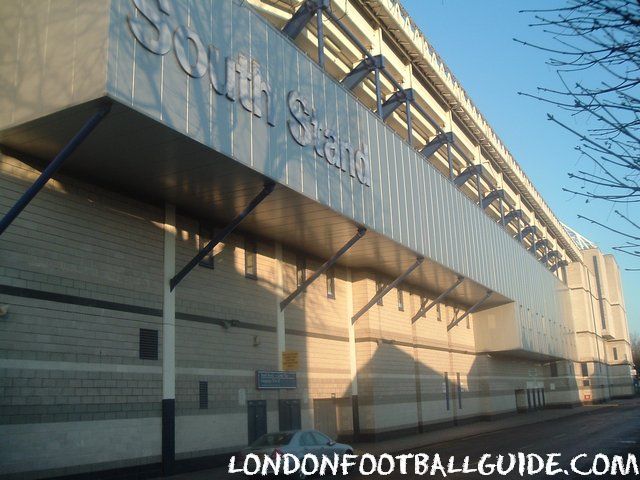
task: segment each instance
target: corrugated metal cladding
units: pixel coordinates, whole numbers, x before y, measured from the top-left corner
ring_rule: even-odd
[[[429,258],[488,287],[548,318],[561,319],[560,304],[556,290],[563,287],[559,281],[413,149],[286,38],[249,7],[238,1],[220,0],[184,2],[169,2],[171,10],[165,17],[173,30],[184,25],[199,35],[204,45],[214,45],[221,53],[217,74],[224,76],[224,58],[237,60],[240,53],[258,62],[262,73],[270,85],[275,126],[268,126],[265,111],[260,118],[243,108],[239,100],[233,101],[211,89],[208,73],[198,79],[188,76],[178,63],[173,44],[166,55],[157,55],[145,49],[134,37],[127,21],[128,16],[142,18],[131,0],[116,0],[112,1],[107,89],[110,96],[186,135],[242,163]],[[371,183],[368,187],[315,154],[312,146],[301,147],[291,136],[287,121],[291,119],[287,100],[289,91],[297,90],[311,101],[320,122],[334,128],[339,139],[351,142],[354,147],[368,146],[371,166]]]

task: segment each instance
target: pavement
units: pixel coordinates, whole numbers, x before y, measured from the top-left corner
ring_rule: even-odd
[[[580,453],[604,453],[605,449],[618,452],[637,450],[640,443],[640,398],[625,400],[616,400],[605,404],[577,407],[570,409],[551,409],[510,416],[491,421],[484,421],[373,443],[358,443],[353,445],[356,454],[370,453],[374,455],[385,453],[438,453],[444,458],[453,455],[460,458],[466,455],[479,459],[483,453],[497,454],[503,452],[514,452],[521,451],[541,454],[550,451],[562,453],[563,457]],[[240,475],[227,473],[226,466],[167,477],[172,480],[239,479]],[[361,478],[376,478],[377,475],[365,477],[350,475],[350,480]],[[466,474],[460,478],[489,478]],[[389,479],[402,477],[391,475]],[[449,474],[446,478],[458,478]],[[569,475],[563,478],[574,478]]]

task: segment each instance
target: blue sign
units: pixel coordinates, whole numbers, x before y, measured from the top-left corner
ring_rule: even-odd
[[[263,389],[297,389],[297,379],[296,372],[282,371],[264,371],[258,370],[256,373],[256,388],[260,390]]]

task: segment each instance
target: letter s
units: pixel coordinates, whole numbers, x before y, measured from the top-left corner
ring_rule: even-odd
[[[128,23],[135,38],[147,49],[154,54],[161,55],[168,53],[171,47],[171,32],[168,24],[162,19],[162,14],[169,16],[169,4],[168,0],[155,0],[157,4],[158,9],[153,8],[146,0],[133,0],[134,6],[148,21],[157,32],[157,37],[145,28],[147,26],[145,22],[139,18],[127,16]]]
[[[290,132],[296,142],[302,146],[306,146],[312,143],[314,129],[311,123],[312,112],[310,111],[305,98],[301,96],[299,92],[295,91],[290,91],[288,97],[288,106],[295,123],[290,120],[287,121]]]

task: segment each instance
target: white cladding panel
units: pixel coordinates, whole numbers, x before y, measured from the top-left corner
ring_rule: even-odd
[[[248,6],[237,1],[217,0],[190,2],[169,2],[169,15],[158,12],[157,2],[146,2],[169,26],[172,33],[181,25],[196,33],[205,45],[214,45],[219,51],[219,58],[212,60],[203,77],[189,77],[177,61],[174,43],[165,55],[153,54],[136,40],[127,21],[127,16],[145,21],[131,0],[112,0],[107,80],[107,92],[113,98],[226,155],[363,225],[513,300],[525,309],[515,308],[518,323],[526,322],[521,313],[529,311],[541,318],[563,319],[557,292],[566,287],[419,154],[279,32]],[[302,146],[293,139],[287,124],[293,117],[288,109],[288,94],[296,90],[312,104],[320,125],[334,128],[338,138],[358,148],[369,148],[370,186],[364,185],[350,174],[330,164],[315,153],[313,146]],[[269,108],[275,119],[273,126],[267,124],[265,104],[261,118],[243,107],[239,97],[235,102],[213,90],[208,73],[213,70],[224,84],[225,57],[236,61],[241,54],[259,63],[261,74],[271,87]],[[561,337],[560,331],[543,333],[539,324],[532,329],[522,328],[522,347],[546,350],[544,338]],[[196,64],[195,49],[192,43],[189,62]],[[150,36],[158,35],[148,21],[146,27]]]

